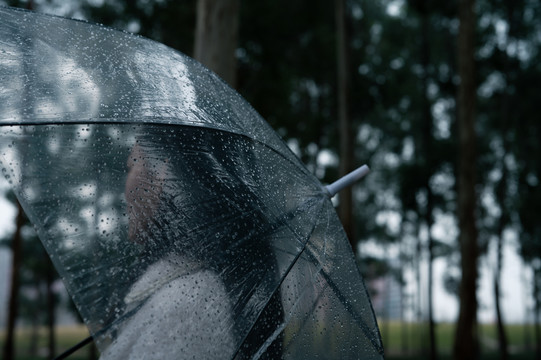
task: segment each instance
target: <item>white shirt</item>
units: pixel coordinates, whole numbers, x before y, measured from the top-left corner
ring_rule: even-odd
[[[232,332],[233,323],[231,307],[224,285],[216,274],[208,270],[199,270],[193,273],[186,273],[185,267],[179,266],[179,262],[171,259],[163,259],[153,264],[132,287],[125,300],[128,306],[154,292],[132,318],[127,321],[125,327],[119,332],[117,337],[102,354],[100,360],[130,359],[227,359],[232,357],[236,349]]]

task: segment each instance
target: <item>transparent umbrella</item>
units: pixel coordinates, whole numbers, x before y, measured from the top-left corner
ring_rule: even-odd
[[[329,196],[337,189],[323,187],[268,125],[237,93],[197,62],[158,43],[140,37],[84,22],[0,7],[0,156],[2,169],[52,259],[104,359],[196,358],[201,359],[301,359],[324,358],[332,359],[383,358],[381,340],[370,301]]]

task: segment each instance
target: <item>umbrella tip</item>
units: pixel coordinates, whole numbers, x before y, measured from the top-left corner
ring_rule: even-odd
[[[345,188],[352,185],[363,177],[370,172],[370,168],[365,164],[353,171],[342,177],[336,181],[329,185],[325,186],[325,188],[330,198],[334,197],[336,194]]]

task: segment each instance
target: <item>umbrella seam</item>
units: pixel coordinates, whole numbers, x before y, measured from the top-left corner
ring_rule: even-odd
[[[43,126],[51,125],[55,126],[70,125],[132,125],[136,126],[141,125],[164,126],[177,126],[197,128],[220,131],[225,133],[232,134],[249,139],[249,140],[262,145],[279,155],[304,173],[309,175],[313,178],[315,176],[304,168],[296,155],[292,153],[286,145],[285,146],[297,161],[295,162],[277,149],[261,140],[251,137],[250,135],[229,130],[219,127],[210,125],[207,123],[178,123],[156,122],[156,119],[149,118],[138,122],[133,122],[133,119],[125,119],[131,121],[121,121],[120,118],[116,118],[110,121],[104,120],[107,118],[103,118],[97,121],[89,119],[89,121],[74,120],[60,121],[4,121],[0,120],[0,127],[7,126]],[[170,119],[178,121],[178,118],[172,118]],[[279,140],[284,141],[280,137]]]
[[[306,250],[309,257],[313,260],[318,262],[320,266],[315,275],[321,274],[325,280],[326,284],[326,287],[330,287],[333,291],[346,310],[349,312],[364,334],[367,337],[374,348],[380,355],[384,355],[384,350],[381,344],[381,336],[378,330],[377,334],[372,334],[368,327],[357,312],[350,306],[342,293],[330,278],[328,273],[325,270],[323,265],[317,258],[313,251],[307,246],[314,231],[315,231],[316,225],[314,227],[308,237],[307,241],[305,242],[301,251],[296,257],[293,263],[284,276],[278,287],[279,288],[291,270],[302,254]],[[319,211],[318,216],[320,215],[323,210],[323,206]],[[377,339],[375,339],[373,335],[377,335]],[[363,283],[365,290],[366,292],[366,288]],[[316,304],[317,300],[313,303]]]
[[[353,317],[358,324],[365,335],[370,341],[379,354],[383,355],[384,351],[382,346],[379,344],[377,344],[370,330],[354,309],[349,305],[346,299],[342,293],[337,287],[334,282],[330,280],[329,275],[324,269],[322,269],[324,278],[329,285],[334,291],[336,295],[346,309]],[[313,253],[310,249],[306,249],[308,250],[308,255],[313,259],[317,259]],[[363,287],[365,287],[364,284],[363,282]],[[379,339],[381,343],[381,339]]]
[[[306,247],[309,257],[320,264],[323,275],[324,278],[331,288],[334,290],[335,294],[346,309],[350,313],[361,329],[365,335],[370,341],[379,354],[383,355],[384,350],[381,344],[382,342],[381,335],[378,330],[376,335],[377,335],[379,342],[378,344],[372,335],[370,330],[360,316],[348,303],[346,299],[338,287],[334,283],[330,278],[328,273],[322,263],[318,259],[315,253],[309,246]],[[362,285],[365,291],[365,293],[370,303],[370,298],[367,291],[363,281]],[[362,275],[360,280],[363,280]]]
[[[260,312],[250,328],[247,332],[243,339],[240,343],[232,358],[232,359],[236,358],[240,350],[247,338],[249,333],[250,333],[257,322],[262,315],[263,311],[270,301],[270,300],[281,286],[285,280],[287,276],[291,271],[293,267],[297,262],[300,257],[306,248],[306,246],[315,229],[317,225],[317,222],[314,222],[312,229],[306,237],[306,241],[302,244],[302,248],[296,256],[283,275],[282,275],[280,280],[268,298],[267,302]],[[323,209],[323,206],[321,206],[316,217],[315,218],[317,219]]]
[[[313,310],[319,301],[319,300],[323,294],[323,291],[318,294],[318,296],[312,306],[312,310]],[[286,349],[291,345],[297,334],[294,334],[288,343],[284,345]],[[302,322],[302,325],[298,328],[302,329],[307,320],[309,316],[307,316],[306,316]],[[305,285],[305,289],[299,298],[299,302],[302,295],[303,297],[305,290],[306,292],[308,288],[308,284],[306,287]],[[316,273],[315,275],[317,275],[323,271],[322,267]],[[323,289],[323,290],[327,288],[328,284],[327,283]],[[298,304],[298,302],[293,305],[295,308]],[[311,314],[307,313],[307,315]]]

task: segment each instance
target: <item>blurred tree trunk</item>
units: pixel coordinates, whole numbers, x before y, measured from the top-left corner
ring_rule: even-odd
[[[30,337],[29,341],[28,354],[33,357],[36,357],[38,352],[39,328],[38,318],[37,316],[33,316],[31,320],[31,328]]]
[[[497,323],[498,339],[500,355],[500,359],[505,360],[509,358],[507,338],[505,330],[501,313],[500,299],[501,295],[500,287],[500,283],[501,263],[496,266],[499,268],[498,273],[494,275],[494,292]],[[501,259],[501,238],[498,241],[499,255],[498,255]]]
[[[420,5],[421,19],[421,65],[423,69],[422,84],[422,112],[423,150],[425,161],[424,167],[428,170],[424,178],[425,182],[423,186],[426,192],[426,204],[424,214],[424,221],[427,227],[428,245],[428,301],[429,349],[430,359],[434,360],[437,359],[437,347],[435,335],[435,325],[433,311],[433,264],[434,258],[433,245],[434,241],[431,232],[432,227],[434,223],[433,211],[434,207],[434,196],[430,184],[430,179],[434,170],[433,151],[432,147],[433,129],[433,122],[431,110],[431,103],[428,94],[428,88],[430,77],[429,71],[430,61],[429,24],[428,0],[424,0]]]
[[[541,359],[541,308],[540,293],[541,289],[540,284],[541,274],[541,270],[537,265],[533,267],[533,280],[534,284],[533,288],[534,308],[534,341],[536,349],[536,355],[537,359]]]
[[[403,271],[399,273],[400,279],[400,328],[401,348],[402,354],[409,354],[408,327],[407,321],[405,316],[406,310],[406,299],[407,293],[406,288],[407,282],[404,275],[405,271],[404,271],[407,267],[407,256],[406,245],[403,236],[399,244],[399,249],[400,253],[399,258],[399,266]],[[401,221],[400,226],[400,234],[404,234],[404,221]]]
[[[56,344],[55,333],[55,297],[53,289],[53,284],[55,277],[55,271],[52,264],[44,250],[45,261],[47,261],[46,274],[46,282],[47,304],[47,309],[48,345],[48,354],[49,359],[54,359],[56,351],[55,342]]]
[[[343,176],[352,171],[354,166],[354,153],[353,144],[354,134],[351,119],[349,101],[350,103],[350,55],[349,51],[350,35],[349,29],[347,25],[346,0],[335,0],[335,9],[337,45],[337,70],[338,116],[340,151],[339,177]],[[342,224],[355,254],[357,254],[357,249],[354,228],[352,196],[352,187],[347,187],[340,192],[339,197],[339,205],[338,210]]]
[[[194,58],[215,72],[231,86],[236,87],[236,56],[235,52],[238,44],[238,35],[240,0],[197,0],[197,15],[194,52]]]
[[[423,245],[421,230],[421,224],[419,219],[416,219],[416,239],[414,257],[416,292],[416,302],[414,311],[416,316],[415,336],[414,341],[413,348],[417,347],[419,354],[423,355],[423,358],[426,355],[427,337],[425,325],[426,323],[423,312],[423,288],[422,277]]]
[[[422,251],[422,242],[420,232],[420,228],[419,223],[416,224],[417,228],[416,232],[417,236],[417,241],[415,245],[416,250],[414,254],[415,262],[414,267],[415,265],[415,277],[417,285],[416,291],[417,291],[415,312],[418,323],[423,322],[422,305],[422,290],[421,273]]]
[[[25,221],[25,214],[18,200],[16,200],[17,209],[16,224],[16,228],[12,242],[12,259],[11,280],[9,300],[8,311],[8,319],[6,333],[6,337],[3,352],[3,359],[8,360],[15,359],[15,328],[18,311],[18,303],[20,283],[20,271],[23,253],[23,241],[21,232]],[[33,0],[29,0],[26,6],[27,10],[33,10],[34,7]],[[22,95],[26,95],[27,88],[25,87]]]
[[[501,211],[497,233],[497,247],[495,271],[494,275],[493,284],[497,325],[500,359],[505,360],[509,358],[508,340],[504,325],[501,309],[500,301],[501,297],[501,274],[503,263],[503,236],[505,228],[510,221],[511,216],[506,205],[509,171],[506,164],[506,158],[509,153],[512,144],[509,138],[509,134],[513,127],[519,126],[511,113],[511,101],[513,95],[510,91],[512,78],[511,74],[513,70],[511,66],[509,55],[504,51],[502,54],[502,62],[503,72],[506,77],[506,87],[504,91],[501,103],[501,115],[499,128],[502,139],[503,149],[503,153],[500,160],[502,175],[496,187],[496,199]],[[509,1],[505,3],[507,19],[506,19],[509,26],[507,41],[509,46],[517,34],[522,15],[520,11],[515,11],[515,2]],[[512,127],[512,122],[516,123]]]
[[[461,258],[461,279],[459,289],[460,307],[454,342],[453,355],[455,359],[472,359],[479,356],[477,329],[477,298],[476,294],[478,273],[477,262],[478,254],[477,233],[475,213],[477,196],[475,191],[476,171],[476,140],[475,129],[476,95],[474,51],[475,27],[474,0],[460,0],[458,9],[460,23],[458,37],[458,64],[460,80],[457,99],[458,115],[459,148],[458,171],[458,213],[460,234],[459,239]]]
[[[505,360],[509,358],[507,338],[503,322],[500,303],[501,293],[500,289],[501,279],[501,275],[503,260],[503,241],[504,231],[509,221],[509,215],[505,202],[507,194],[508,173],[507,168],[505,163],[505,159],[508,153],[508,147],[506,137],[509,130],[507,124],[510,117],[509,100],[509,95],[506,91],[502,100],[502,120],[501,133],[504,150],[500,161],[502,174],[495,191],[496,199],[501,211],[496,237],[496,262],[494,271],[493,286],[498,337],[500,356],[501,360]]]
[[[41,316],[39,307],[34,313],[31,320],[32,326],[29,349],[29,355],[34,357],[38,357],[38,350],[40,330],[40,325],[39,321]],[[43,298],[43,294],[41,285],[41,281],[37,281],[35,285],[36,292],[37,304],[42,303]]]
[[[94,360],[98,359],[98,351],[96,345],[94,341],[92,341],[92,342],[89,346],[88,355],[88,359],[90,360]]]
[[[405,302],[406,295],[405,282],[402,276],[400,288],[400,334],[401,350],[402,354],[409,354],[408,333],[408,327],[407,321],[405,317]],[[401,262],[401,268],[403,268],[403,262]]]
[[[497,198],[502,214],[499,220],[497,235],[497,239],[496,262],[493,283],[493,287],[497,325],[498,341],[499,345],[500,359],[505,360],[509,359],[508,347],[508,343],[503,321],[500,303],[501,295],[500,287],[501,281],[501,274],[503,259],[503,241],[504,231],[507,221],[508,216],[504,201],[505,197],[505,190],[507,187],[507,173],[504,161],[502,161],[503,165],[503,172],[496,193]],[[506,154],[504,151],[504,159]]]
[[[532,342],[531,325],[528,321],[524,321],[523,328],[523,338],[524,342],[523,343],[524,349],[528,352],[532,352]],[[527,289],[525,292],[525,298],[529,298],[529,290],[531,287],[531,283],[528,278],[527,274],[527,268],[525,264],[522,269],[521,276],[522,288]],[[530,310],[527,304],[529,301],[523,301],[525,313],[527,319],[530,312]]]
[[[16,228],[12,242],[12,257],[11,280],[10,292],[8,310],[8,319],[6,333],[6,337],[3,352],[3,360],[10,360],[15,359],[15,327],[18,310],[18,301],[20,277],[20,266],[22,258],[22,241],[21,230],[24,223],[24,212],[19,202],[17,200],[17,207],[18,211],[16,219]]]

